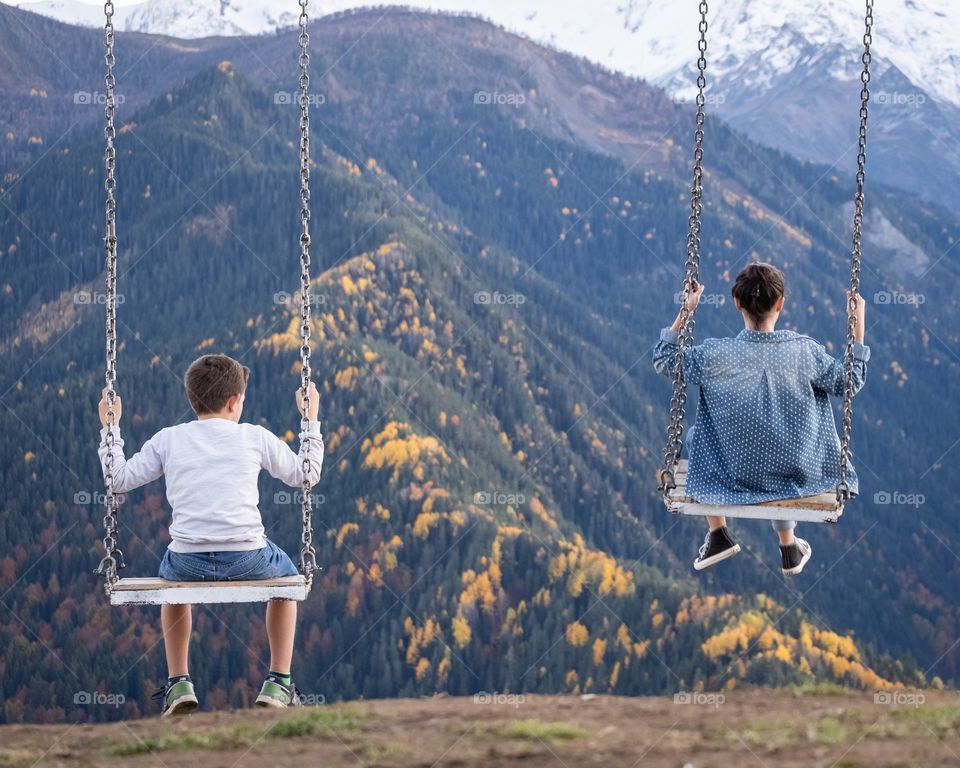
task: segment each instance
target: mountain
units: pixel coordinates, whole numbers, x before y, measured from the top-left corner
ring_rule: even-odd
[[[114,26],[120,30],[160,34],[183,38],[200,38],[212,36],[233,36],[270,33],[296,24],[300,12],[295,3],[290,10],[276,12],[277,3],[218,0],[211,2],[189,3],[163,2],[155,0],[117,6],[114,15]],[[71,24],[96,27],[104,24],[104,5],[70,0],[43,0],[18,4],[21,8]]]
[[[845,174],[854,168],[863,11],[858,5],[827,2],[741,0],[711,6],[709,42],[709,109],[754,140],[798,157],[836,167]],[[960,54],[952,31],[960,26],[960,6],[945,0],[897,0],[875,9],[871,154],[871,176],[960,210],[960,82],[956,76]],[[689,100],[694,96],[697,5],[664,4],[646,0],[599,0],[585,14],[583,2],[553,3],[547,11],[538,0],[429,0],[411,4],[419,8],[481,14],[506,28],[664,87],[675,98]],[[276,3],[251,0],[207,0],[191,2],[150,1],[118,9],[118,28],[187,38],[271,33],[295,23],[295,9],[278,13]],[[100,25],[100,7],[73,0],[45,0],[20,7],[76,24]],[[336,0],[313,7],[314,16],[355,7],[353,0]]]
[[[585,57],[609,68],[663,84],[674,94],[691,98],[694,92],[688,73],[695,48],[697,8],[673,6],[642,0],[602,0],[592,4],[587,18],[580,2],[559,3],[547,11],[533,0],[506,3],[499,0],[429,0],[411,3],[411,7],[439,11],[481,14],[513,31]],[[860,50],[864,10],[853,4],[839,4],[821,0],[809,4],[794,0],[773,4],[752,0],[739,0],[710,9],[710,69],[722,82],[738,76],[745,87],[772,90],[775,83],[795,68],[813,48],[831,51],[834,75],[849,80],[859,76],[859,62],[841,56]],[[960,22],[960,10],[947,0],[898,0],[875,9],[875,46],[877,74],[894,65],[907,79],[939,102],[960,106],[960,85],[955,76],[959,53],[951,32]],[[278,3],[261,0],[203,0],[194,3],[146,1],[116,8],[117,28],[187,38],[237,34],[252,35],[272,33],[296,23],[297,7],[278,13]],[[17,3],[20,8],[75,24],[99,26],[102,22],[102,5],[76,0]],[[359,7],[355,0],[334,0],[310,5],[315,17]]]
[[[330,700],[488,691],[646,694],[705,688],[833,682],[864,688],[956,682],[959,570],[951,504],[958,483],[948,459],[960,426],[946,399],[960,370],[955,352],[959,221],[946,210],[877,184],[869,192],[863,293],[869,298],[870,375],[855,409],[855,444],[863,492],[837,526],[806,529],[816,554],[802,583],[778,577],[778,552],[766,526],[736,525],[745,555],[695,581],[689,567],[703,533],[698,523],[668,517],[653,487],[667,413],[668,385],[650,367],[650,348],[676,309],[686,225],[692,111],[655,88],[504,32],[479,20],[394,10],[342,14],[315,30],[313,122],[314,358],[329,452],[315,520],[323,574],[303,612],[297,663],[300,687]],[[5,492],[0,511],[0,686],[5,721],[132,717],[148,711],[147,692],[161,674],[155,609],[109,610],[90,571],[99,553],[95,405],[102,378],[102,149],[98,110],[71,97],[77,88],[97,88],[98,34],[0,6],[0,112],[6,132],[37,138],[5,156],[0,223],[0,475]],[[284,299],[297,282],[296,112],[284,95],[295,81],[296,33],[185,43],[128,32],[117,39],[123,93],[118,141],[121,251],[120,373],[125,435],[132,450],[162,426],[188,418],[180,377],[187,363],[207,349],[233,353],[253,369],[245,418],[286,436],[297,425],[289,405],[296,384],[296,310]],[[703,279],[712,298],[698,317],[698,336],[735,334],[739,319],[724,300],[736,270],[754,256],[773,258],[787,270],[791,290],[786,326],[814,334],[837,352],[842,339],[853,180],[761,147],[714,119],[705,204]],[[245,703],[263,670],[264,629],[256,607],[198,608],[193,672],[211,707]],[[121,511],[130,576],[152,574],[167,539],[162,485],[132,494]],[[282,489],[264,480],[260,498],[271,538],[294,549],[299,524]],[[77,690],[123,694],[122,708],[91,710],[75,705]]]

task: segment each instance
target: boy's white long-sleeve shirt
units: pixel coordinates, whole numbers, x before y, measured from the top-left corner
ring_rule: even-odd
[[[286,443],[261,426],[218,418],[209,418],[176,425],[162,430],[146,441],[139,452],[126,461],[118,427],[114,427],[113,472],[115,493],[125,493],[165,475],[166,495],[172,510],[170,549],[177,552],[236,551],[259,549],[266,545],[259,507],[258,477],[261,470],[292,487],[301,487],[304,476],[304,459],[309,458],[308,474],[311,487],[319,480],[324,451],[319,422],[310,422],[306,430],[300,434],[300,453],[296,455]],[[101,430],[99,454],[104,473],[107,467],[106,428]]]

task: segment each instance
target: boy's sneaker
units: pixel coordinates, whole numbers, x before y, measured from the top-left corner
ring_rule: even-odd
[[[260,693],[255,702],[257,706],[262,707],[282,708],[302,706],[300,694],[293,683],[285,684],[279,676],[269,674],[262,686]]]
[[[189,714],[197,708],[198,702],[192,682],[188,674],[180,677],[169,678],[165,686],[158,688],[151,698],[162,701],[164,709],[160,717],[165,718],[175,715],[184,715]]]
[[[784,575],[795,575],[800,574],[812,555],[812,549],[808,542],[798,537],[793,545],[780,547],[782,560],[782,571]]]
[[[694,563],[694,568],[699,571],[710,567],[741,552],[740,545],[733,540],[725,526],[707,533],[704,543],[700,548],[698,557]]]

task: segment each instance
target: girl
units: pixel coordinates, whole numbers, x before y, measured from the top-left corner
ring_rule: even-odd
[[[843,395],[844,367],[812,338],[775,327],[785,303],[785,279],[781,271],[766,263],[754,263],[739,272],[731,292],[746,327],[734,338],[708,339],[684,352],[683,376],[687,384],[699,387],[698,412],[685,444],[689,462],[686,492],[701,503],[716,505],[752,505],[768,501],[820,494],[836,487],[839,478],[840,443],[828,397]],[[740,547],[727,530],[725,517],[707,517],[709,531],[693,566],[698,571],[738,554]],[[772,521],[779,537],[783,574],[798,575],[812,556],[810,544],[794,536],[795,521]],[[853,381],[854,394],[863,387],[870,350],[864,343],[865,301],[857,294],[851,311],[856,320]],[[663,329],[652,359],[657,372],[670,377],[676,360],[681,318],[680,314],[670,328]],[[701,284],[689,292],[686,308],[692,317],[705,287]],[[851,493],[858,493],[858,477],[851,466],[846,474]]]

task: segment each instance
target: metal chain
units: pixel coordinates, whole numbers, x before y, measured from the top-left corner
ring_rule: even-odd
[[[851,496],[847,478],[852,457],[851,440],[853,414],[852,403],[854,392],[854,346],[857,321],[854,312],[859,291],[862,250],[862,233],[866,155],[870,73],[873,17],[873,0],[866,0],[865,27],[863,45],[859,119],[859,148],[857,162],[856,188],[852,255],[851,259],[850,298],[848,302],[847,338],[844,358],[844,384],[842,406],[842,421],[839,478],[837,489],[837,501],[841,504]]]
[[[104,33],[105,91],[105,186],[106,198],[105,215],[106,335],[106,358],[105,385],[108,404],[107,416],[106,450],[104,535],[103,542],[105,554],[95,572],[105,577],[108,592],[117,579],[117,570],[125,568],[124,556],[119,546],[118,521],[119,514],[117,497],[113,489],[113,466],[115,439],[113,432],[116,417],[115,406],[116,391],[117,351],[116,330],[117,284],[116,183],[116,155],[114,143],[116,133],[114,124],[115,108],[115,78],[113,70],[115,65],[113,16],[114,8],[112,1],[107,0],[104,7],[106,20]]]
[[[705,113],[706,61],[708,23],[707,24],[708,2],[701,0],[699,7],[698,75],[697,80],[694,174],[691,190],[691,208],[686,252],[685,273],[680,314],[680,330],[678,350],[672,375],[673,385],[670,409],[670,418],[664,450],[664,468],[662,472],[660,489],[666,500],[670,491],[676,487],[674,468],[679,458],[682,445],[683,425],[687,393],[683,372],[685,350],[693,344],[694,316],[687,308],[687,301],[691,291],[696,288],[699,276],[701,219],[702,212],[703,148]]]
[[[301,10],[299,18],[299,96],[298,101],[300,108],[300,216],[302,228],[300,238],[300,323],[301,342],[300,351],[301,362],[302,432],[307,432],[310,398],[308,389],[311,379],[310,360],[311,356],[310,243],[309,224],[311,216],[310,204],[309,87],[308,17],[307,12],[308,0],[298,0]],[[302,510],[302,525],[300,563],[301,572],[309,582],[314,572],[318,570],[313,542],[311,485],[309,479],[311,462],[309,441],[303,459]]]

